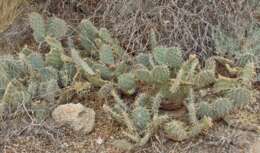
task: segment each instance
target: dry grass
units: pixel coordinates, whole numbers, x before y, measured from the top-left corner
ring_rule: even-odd
[[[8,27],[21,12],[22,11],[20,6],[26,2],[26,0],[0,0],[0,22],[0,33],[7,29]]]
[[[235,33],[252,22],[252,14],[260,4],[258,1],[239,0],[157,0],[108,0],[96,0],[95,9],[91,12],[88,5],[89,1],[80,0],[82,1],[79,6],[84,14],[99,26],[105,27],[114,33],[129,52],[145,51],[149,50],[148,41],[147,37],[151,28],[155,29],[159,40],[159,44],[167,46],[179,46],[185,51],[185,55],[191,52],[195,52],[202,56],[206,54],[212,54],[214,51],[214,43],[212,37],[212,33],[217,26],[231,33]]]

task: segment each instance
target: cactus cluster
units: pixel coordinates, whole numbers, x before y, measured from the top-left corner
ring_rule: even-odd
[[[259,44],[260,36],[260,30],[259,26],[256,21],[251,24],[246,26],[242,28],[236,33],[232,35],[230,34],[232,33],[226,33],[222,30],[216,29],[214,33],[213,32],[215,46],[216,50],[216,53],[222,56],[225,56],[230,59],[234,59],[236,65],[242,67],[246,65],[246,64],[253,61],[258,69],[260,66],[260,48]]]
[[[142,53],[136,56],[133,63],[134,70],[130,71],[136,81],[135,87],[141,89],[148,95],[151,96],[159,94],[162,101],[160,105],[161,108],[172,109],[177,109],[182,106],[185,106],[188,111],[188,122],[174,119],[167,122],[163,125],[162,129],[166,134],[167,137],[176,141],[181,141],[195,136],[199,134],[212,126],[212,120],[218,119],[223,117],[235,110],[244,106],[250,102],[254,96],[253,95],[251,83],[255,78],[255,64],[249,61],[243,66],[237,66],[235,62],[220,56],[213,56],[205,61],[205,66],[202,66],[199,62],[198,58],[194,55],[190,55],[188,59],[185,62],[181,54],[181,50],[177,48],[154,47],[151,54]],[[138,113],[139,116],[142,116],[140,120],[144,124],[147,120],[147,113]],[[222,76],[221,68],[234,76]],[[127,145],[125,140],[120,143],[123,146]],[[155,43],[153,35],[152,43]],[[136,110],[144,110],[137,107]],[[111,109],[111,115],[115,114]],[[138,124],[138,121],[133,122]]]
[[[65,87],[69,87],[68,92],[72,90],[82,94],[92,86],[99,88],[99,96],[107,99],[113,96],[114,102],[113,106],[104,105],[104,110],[108,113],[118,122],[123,125],[126,129],[123,133],[127,138],[115,142],[114,145],[126,149],[133,149],[145,145],[154,134],[159,130],[163,130],[167,137],[176,141],[181,141],[198,135],[212,126],[212,121],[223,117],[227,114],[248,104],[254,96],[251,90],[252,86],[251,84],[256,75],[254,60],[251,60],[251,56],[244,56],[242,60],[244,64],[238,64],[232,60],[219,56],[214,56],[206,60],[204,66],[199,61],[196,55],[190,55],[186,61],[183,57],[181,49],[176,47],[165,47],[157,45],[156,36],[152,29],[150,39],[151,52],[140,53],[133,57],[127,54],[119,44],[105,28],[98,29],[88,20],[83,20],[80,24],[79,28],[76,32],[75,37],[80,43],[74,43],[71,36],[66,36],[68,29],[68,25],[62,20],[55,17],[49,19],[46,23],[42,16],[36,13],[32,13],[29,17],[31,26],[33,30],[35,39],[39,44],[44,43],[48,44],[50,50],[48,54],[43,55],[36,53],[25,47],[20,53],[18,58],[10,57],[0,60],[1,79],[0,84],[0,95],[2,99],[0,107],[4,107],[9,106],[14,108],[21,104],[28,104],[33,106],[39,112],[38,116],[42,116],[43,110],[32,103],[32,99],[41,98],[47,101],[54,101],[55,93]],[[181,118],[171,118],[159,108],[174,110],[184,106],[188,112]],[[129,107],[120,96],[132,95],[140,91],[138,98]],[[68,40],[69,44],[65,45],[61,43],[60,38]],[[231,75],[223,75],[220,71],[221,68]],[[40,106],[46,108],[45,104]],[[79,78],[81,81],[74,81]]]
[[[68,28],[67,23],[57,17],[51,17],[45,25],[45,21],[41,15],[37,13],[31,13],[29,17],[30,24],[33,30],[33,35],[36,41],[40,44],[46,42],[49,46],[50,50],[48,54],[44,55],[35,52],[25,46],[20,52],[18,57],[14,56],[1,57],[1,61],[0,65],[1,71],[1,107],[2,113],[9,108],[9,110],[13,111],[22,106],[25,105],[33,109],[33,113],[37,116],[44,111],[37,106],[43,105],[41,103],[36,105],[35,99],[43,99],[40,101],[47,101],[50,105],[54,102],[58,92],[62,88],[71,85],[76,72],[76,67],[74,63],[64,60],[65,55],[64,50],[59,39],[67,34]],[[45,117],[41,116],[41,120]],[[47,110],[46,105],[44,109]]]
[[[104,105],[104,110],[109,113],[110,113],[113,118],[118,122],[124,125],[128,129],[123,134],[132,141],[129,141],[125,139],[114,141],[114,145],[120,148],[130,150],[145,145],[149,141],[150,137],[154,135],[158,130],[162,124],[168,120],[168,116],[164,115],[159,115],[159,108],[161,100],[161,96],[162,95],[158,94],[154,97],[149,97],[145,94],[140,94],[135,101],[132,109],[127,106],[121,98],[117,95],[115,91],[112,91],[111,94],[114,97],[116,104],[112,107]]]
[[[76,73],[76,66],[72,63],[66,63],[59,59],[62,57],[58,54],[49,54],[44,57],[40,54],[34,52],[26,47],[19,53],[19,57],[1,57],[1,61],[0,65],[1,69],[1,96],[2,98],[1,103],[1,107],[5,107],[3,109],[10,107],[9,111],[10,110],[16,110],[18,106],[22,106],[24,103],[30,107],[34,105],[33,100],[36,99],[42,99],[45,101],[51,102],[49,104],[53,103],[55,99],[57,92],[63,87],[71,85],[73,78]]]

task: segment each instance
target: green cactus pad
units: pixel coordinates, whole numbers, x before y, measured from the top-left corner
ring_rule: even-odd
[[[155,33],[154,29],[151,29],[150,33],[149,34],[149,42],[151,49],[154,49],[157,45],[156,33]]]
[[[59,72],[59,80],[64,87],[69,86],[72,82],[77,70],[76,69],[75,65],[71,63],[65,63],[62,68]]]
[[[51,50],[50,51],[46,56],[45,60],[46,64],[51,66],[57,69],[61,69],[64,63],[63,58],[62,60],[63,53],[64,55],[64,50],[62,45],[60,41],[59,41],[55,38],[50,37],[46,37],[46,41],[49,45]]]
[[[103,41],[109,44],[111,44],[115,43],[114,40],[111,35],[109,31],[105,28],[100,28],[99,32],[99,36],[102,40]]]
[[[45,120],[50,114],[50,110],[49,106],[50,107],[46,101],[38,101],[34,103],[33,102],[31,108],[36,119],[38,123],[39,123]]]
[[[98,34],[98,30],[93,24],[93,23],[88,20],[85,19],[81,21],[80,26],[81,32],[79,33],[83,34],[81,35],[87,38],[89,38],[90,41],[93,41],[97,38]]]
[[[95,44],[94,42],[98,35],[98,30],[96,28],[90,21],[86,20],[82,20],[80,27],[80,35],[81,45],[86,49],[90,51],[91,50],[95,48]]]
[[[119,88],[126,92],[130,94],[133,93],[136,87],[136,83],[134,77],[134,75],[130,73],[126,73],[121,75],[118,77],[118,84]]]
[[[48,23],[47,30],[47,35],[52,37],[56,37],[54,38],[58,39],[62,37],[65,36],[68,30],[68,26],[66,22],[65,21],[61,19],[56,17],[51,17],[53,18],[50,18]]]
[[[54,49],[50,51],[46,56],[45,60],[47,65],[50,66],[51,66],[57,69],[61,69],[64,63],[61,57],[61,55],[60,51]]]
[[[175,141],[182,141],[196,136],[203,132],[203,130],[205,130],[211,127],[212,126],[212,122],[210,118],[206,117],[202,118],[197,124],[195,124],[190,127],[188,126],[184,123],[180,121],[174,120],[166,124],[165,123],[164,129],[165,134],[166,132],[166,137],[167,137]]]
[[[149,123],[151,119],[151,114],[150,116],[149,110],[141,106],[137,106],[132,112],[131,116],[132,116],[134,123],[138,128],[144,130],[147,126]]]
[[[33,69],[38,70],[44,68],[44,62],[43,57],[39,54],[30,54],[26,59],[26,61]]]
[[[0,60],[0,66],[1,74],[2,72],[7,74],[9,79],[20,78],[20,77],[22,78],[28,73],[28,69],[26,64],[23,61],[17,60],[11,57],[7,56],[6,57],[2,57]]]
[[[195,76],[194,81],[193,85],[194,84],[196,88],[203,88],[208,86],[214,83],[216,80],[214,72],[208,70],[205,70],[201,71],[197,74]]]
[[[171,68],[173,68],[176,72],[181,66],[181,65],[183,62],[184,61],[182,55],[182,51],[178,48],[169,48],[166,54],[165,60],[166,60],[167,65]]]
[[[235,88],[229,91],[229,93],[227,95],[229,99],[233,100],[233,103],[235,107],[241,107],[249,103],[250,103],[251,99],[251,94],[250,90],[247,89],[242,87],[237,87],[239,88]]]
[[[135,72],[135,76],[137,80],[143,81],[147,83],[151,83],[153,80],[152,79],[152,75],[149,70],[148,70],[144,68],[140,68],[142,69],[137,69]]]
[[[93,64],[93,68],[96,72],[99,71],[101,76],[101,78],[106,79],[104,80],[109,80],[113,77],[113,73],[107,66],[102,64],[96,63],[97,64]]]
[[[166,57],[166,53],[167,55],[168,48],[162,47],[157,47],[155,48],[154,48],[153,52],[153,56],[156,62],[161,65],[162,64],[167,64]]]
[[[158,83],[164,83],[168,81],[169,81],[170,77],[170,72],[167,66],[163,65],[159,65],[161,66],[155,66],[152,71],[151,73],[153,82]]]
[[[56,69],[52,67],[45,67],[39,70],[39,71],[42,81],[47,81],[51,79],[58,80],[58,78],[59,78],[57,69]]]
[[[219,76],[219,77],[216,81],[213,87],[213,90],[216,92],[220,92],[224,91],[229,90],[236,87],[237,85],[237,81],[239,81],[235,78],[229,78],[221,76]]]
[[[248,63],[255,63],[256,62],[256,58],[255,55],[254,55],[250,53],[244,53],[246,54],[241,54],[238,59],[237,64],[238,66],[243,67]]]
[[[124,61],[118,63],[117,62],[116,67],[114,71],[114,75],[117,76],[118,76],[128,71],[129,67],[127,63]]]
[[[39,96],[44,99],[48,101],[49,102],[54,102],[56,95],[56,94],[59,90],[59,86],[58,85],[57,80],[51,79],[50,80],[43,82],[40,83],[39,87],[38,91],[39,89]]]
[[[24,87],[22,83],[16,80],[13,80],[9,82],[7,86],[4,94],[2,98],[2,102],[8,105],[12,110],[16,110],[19,105],[22,104],[26,104],[24,105],[30,104],[31,100],[31,96],[27,91],[25,87]]]
[[[137,55],[136,58],[136,62],[137,64],[141,64],[145,66],[145,67],[149,67],[151,65],[150,62],[149,57],[150,59],[149,55],[150,56],[149,54],[141,53]]]
[[[176,78],[172,84],[171,85],[170,91],[173,93],[177,92],[181,85],[184,85],[191,84],[193,79],[194,79],[197,66],[200,63],[195,55],[190,55],[189,59],[183,63],[180,69],[177,74]]]
[[[29,21],[30,25],[33,30],[33,34],[34,38],[37,42],[43,42],[45,38],[46,34],[46,32],[44,20],[43,17],[38,13],[34,12],[29,15]]]
[[[256,75],[255,67],[254,63],[247,63],[242,69],[241,74],[240,72],[240,77],[245,84],[250,84],[254,79],[255,81]]]
[[[114,55],[113,57],[113,52],[109,45],[102,45],[99,52],[99,57],[102,63],[103,62],[105,64],[115,64]]]
[[[218,119],[231,112],[234,107],[234,106],[231,99],[225,98],[218,98],[210,104],[207,102],[203,102],[199,103],[197,111],[197,114],[198,118],[201,118],[205,116],[211,117],[213,119]]]
[[[28,92],[32,97],[33,98],[37,97],[39,94],[38,93],[38,89],[40,82],[31,80],[28,86],[27,90]]]
[[[10,80],[10,78],[8,76],[7,72],[2,71],[2,73],[0,73],[0,96],[4,96],[3,95],[5,91],[5,89]],[[1,67],[0,69],[1,71]]]
[[[178,140],[180,141],[184,139],[185,138],[187,138],[187,131],[186,133],[187,128],[183,122],[177,120],[173,120],[170,122],[165,124],[164,129],[164,131],[168,137],[174,140]]]
[[[87,74],[91,75],[95,75],[95,73],[92,69],[88,64],[89,63],[87,63],[83,60],[81,58],[78,53],[76,49],[72,49],[71,51],[71,55],[74,62],[84,70]]]

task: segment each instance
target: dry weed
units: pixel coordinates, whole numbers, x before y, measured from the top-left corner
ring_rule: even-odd
[[[151,28],[155,29],[160,41],[159,44],[170,46],[179,46],[185,50],[185,54],[192,52],[198,53],[202,56],[209,53],[212,54],[214,51],[214,43],[212,37],[212,33],[216,27],[219,27],[226,30],[232,34],[236,32],[251,23],[253,13],[260,3],[254,0],[130,0],[107,0],[97,1],[95,12],[89,12],[86,6],[81,3],[79,6],[83,11],[91,20],[96,22],[96,25],[106,27],[116,35],[128,51],[132,52],[149,50],[148,41],[147,37]]]
[[[21,7],[19,7],[27,1],[25,0],[0,0],[0,22],[0,32],[3,32],[14,20],[21,12]]]

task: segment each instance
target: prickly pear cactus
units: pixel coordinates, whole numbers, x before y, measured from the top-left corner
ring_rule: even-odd
[[[154,48],[153,52],[153,56],[155,60],[158,64],[167,64],[166,58],[166,54],[168,50],[168,48],[162,47],[158,47]]]
[[[27,91],[23,84],[17,80],[13,80],[9,82],[7,86],[4,94],[2,98],[2,103],[4,103],[13,110],[17,109],[18,106],[24,104],[22,105],[27,105],[31,103],[32,98],[30,94]]]
[[[24,58],[26,58],[25,61],[27,64],[28,65],[34,70],[39,70],[43,68],[44,68],[44,61],[42,55],[34,53],[29,54],[27,57]]]
[[[257,59],[256,58],[254,55],[255,54],[248,53],[243,54],[239,55],[237,63],[238,66],[243,67],[248,63],[255,63]]]
[[[234,106],[231,100],[227,98],[218,98],[210,104],[209,102],[201,102],[198,107],[197,114],[198,118],[203,118],[205,116],[211,117],[212,119],[216,119],[220,118],[230,112],[234,107]]]
[[[168,81],[169,81],[170,77],[170,72],[167,66],[159,65],[161,66],[155,66],[151,72],[151,75],[154,83],[157,83],[162,84]]]
[[[185,85],[189,85],[192,81],[194,77],[196,71],[197,65],[198,67],[199,62],[195,55],[190,55],[189,59],[185,62],[182,65],[178,73],[177,74],[176,78],[172,84],[170,89],[172,93],[174,93],[181,87],[179,86]]]
[[[239,88],[234,88],[229,91],[227,95],[228,98],[231,99],[234,106],[235,107],[242,107],[247,104],[249,104],[252,99],[252,94],[250,90],[244,87],[237,87]]]
[[[96,48],[95,43],[96,42],[94,42],[98,35],[98,30],[96,28],[90,21],[86,20],[82,20],[80,26],[80,34],[81,44],[85,49],[90,51],[91,50],[95,48]]]
[[[149,111],[149,110],[142,106],[138,106],[132,111],[131,115],[133,119],[135,126],[139,128],[140,129],[145,129],[149,123],[149,122],[151,119],[151,115]]]
[[[33,34],[34,38],[37,42],[43,42],[45,38],[46,35],[45,22],[42,16],[38,13],[34,12],[29,15],[29,20],[30,26],[31,26],[33,30]]]
[[[41,15],[38,13],[34,12],[29,15],[29,23],[33,30],[33,35],[35,40],[39,43],[41,43],[45,41],[45,37],[48,36],[55,37],[53,38],[59,39],[64,36],[67,32],[68,31],[68,27],[65,21],[56,17],[54,17],[50,18],[47,22],[47,24],[45,24],[45,21],[42,15]]]
[[[204,71],[200,71],[196,76],[195,74],[194,82],[193,80],[196,89],[197,87],[198,89],[202,88],[207,87],[212,84],[215,83],[216,79],[214,72],[207,70],[202,70]]]
[[[73,81],[73,79],[76,74],[77,69],[76,68],[74,64],[70,63],[65,63],[59,72],[59,78],[60,82],[64,88],[65,87],[71,85]]]
[[[151,66],[150,61],[150,55],[148,54],[143,53],[139,53],[136,57],[136,64],[141,64],[146,67],[149,68]]]
[[[113,108],[109,107],[110,106],[104,105],[104,107],[105,111],[111,115],[115,120],[122,124],[126,126],[127,130],[128,131],[123,134],[131,140],[132,141],[126,141],[125,139],[119,140],[118,140],[114,142],[115,146],[123,149],[129,149],[131,150],[137,147],[140,147],[146,144],[153,135],[157,132],[159,127],[168,120],[168,116],[159,116],[158,111],[159,113],[159,108],[161,100],[161,96],[159,94],[155,97],[151,99],[153,99],[152,103],[152,107],[149,109],[150,108],[143,104],[145,104],[147,99],[145,94],[141,94],[136,100],[134,103],[135,104],[133,109],[128,113],[128,109],[127,107],[115,92],[112,92],[112,94],[116,102],[116,103]],[[129,146],[130,147],[126,148],[124,144],[128,144]]]
[[[135,83],[134,75],[130,73],[126,73],[121,75],[118,77],[118,84],[119,88],[126,92],[130,94],[133,94],[135,90],[136,86],[136,81]]]
[[[148,84],[153,82],[152,75],[150,71],[144,67],[142,68],[140,68],[135,71],[135,78],[140,81],[143,81]]]
[[[112,79],[113,75],[113,73],[107,66],[103,64],[95,63],[96,64],[92,64],[94,65],[92,66],[95,71],[100,73],[101,77],[106,80],[108,80]]]
[[[169,68],[173,69],[175,73],[178,71],[181,66],[181,65],[183,62],[182,51],[178,48],[169,48],[166,54],[166,57],[165,57],[167,64],[169,67]]]
[[[100,58],[100,60],[105,64],[115,64],[115,62],[112,50],[108,45],[102,45],[100,49],[100,54],[99,52]]]
[[[209,129],[212,125],[212,122],[210,118],[206,117],[202,118],[197,124],[190,126],[189,126],[182,122],[181,121],[173,120],[170,122],[166,124],[165,123],[164,129],[165,134],[166,132],[166,137],[167,137],[175,141],[182,141],[193,137],[196,136],[201,133],[205,130]]]
[[[68,27],[67,23],[63,20],[59,18],[55,17],[53,17],[49,19],[47,27],[47,35],[55,38],[58,39],[66,35],[67,31],[68,31]]]
[[[63,66],[64,62],[62,58],[64,55],[64,50],[60,42],[56,39],[48,36],[47,38],[46,36],[46,41],[50,47],[50,51],[47,55],[46,53],[45,62],[48,66],[51,66],[59,70]]]
[[[81,46],[77,46],[71,40],[68,48],[60,42],[60,38],[65,37],[68,30],[68,26],[63,20],[53,17],[45,22],[39,14],[31,14],[30,19],[36,41],[40,43],[45,42],[49,45],[50,51],[44,58],[40,54],[35,54],[27,48],[20,55],[19,63],[14,60],[6,62],[0,61],[1,78],[0,85],[0,91],[4,96],[7,101],[18,101],[21,96],[29,95],[31,99],[37,97],[49,102],[54,101],[56,94],[60,91],[60,87],[64,88],[68,86],[79,94],[93,86],[100,88],[98,93],[100,98],[107,101],[113,97],[115,102],[113,106],[104,105],[104,109],[114,119],[126,128],[124,134],[128,140],[124,139],[120,140],[115,143],[118,147],[131,149],[145,145],[154,134],[161,128],[169,138],[177,141],[181,141],[198,135],[212,126],[212,120],[222,117],[248,104],[254,96],[251,90],[251,82],[256,79],[255,65],[252,53],[236,56],[238,62],[219,56],[212,57],[205,61],[205,65],[200,65],[198,58],[194,55],[190,55],[188,59],[184,61],[181,49],[174,47],[166,47],[158,46],[156,39],[155,31],[151,31],[149,40],[151,53],[141,53],[133,57],[127,54],[119,44],[118,40],[114,39],[107,29],[103,28],[98,29],[88,20],[83,20],[80,24],[78,36]],[[215,36],[220,38],[216,42],[217,50],[225,52],[230,49],[237,49],[236,41],[224,36],[225,34],[221,33]],[[178,120],[179,118],[171,119],[158,108],[174,110],[182,107],[186,107],[187,113]],[[29,79],[16,87],[22,86],[26,94],[17,89],[9,88],[11,81],[18,78]],[[133,96],[137,91],[142,93],[129,105],[125,104],[124,100],[117,94],[117,91],[126,97],[126,94]],[[219,65],[223,66],[232,76],[219,74]],[[10,90],[19,91],[16,99],[12,98]],[[64,53],[70,48],[70,55]],[[183,118],[188,117],[188,122]]]

